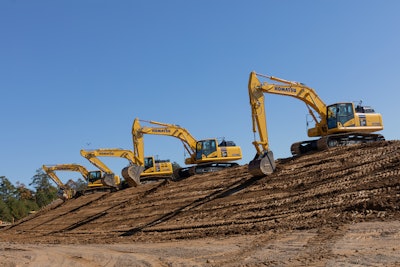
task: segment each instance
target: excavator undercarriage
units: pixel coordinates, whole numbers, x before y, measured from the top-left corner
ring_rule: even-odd
[[[176,180],[180,180],[191,176],[197,174],[201,174],[220,171],[225,169],[228,168],[234,167],[239,165],[238,163],[230,162],[214,162],[210,163],[206,163],[200,164],[194,166],[186,167],[178,169],[174,172],[174,175]]]
[[[358,133],[350,133],[334,134],[325,136],[318,139],[312,140],[303,141],[294,143],[291,146],[291,152],[293,156],[297,156],[313,151],[322,151],[334,147],[351,145],[356,144],[366,143],[370,142],[383,141],[385,140],[384,136],[380,134],[366,133]]]

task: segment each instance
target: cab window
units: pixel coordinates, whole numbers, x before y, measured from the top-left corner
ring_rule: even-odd
[[[144,165],[145,169],[145,170],[150,168],[153,167],[154,163],[153,164],[153,159],[152,157],[148,157],[146,158],[145,159]]]
[[[337,120],[343,125],[350,120],[354,118],[353,105],[350,103],[344,103],[342,104],[338,104],[338,109]]]
[[[328,106],[328,110],[327,114],[328,118],[327,119],[328,129],[336,128],[337,126],[337,109],[336,105],[331,105],[333,106]]]
[[[204,155],[207,157],[212,153],[216,151],[216,140],[212,139],[213,140],[206,140],[197,142],[196,149],[196,159],[201,159],[203,154]]]
[[[350,120],[354,118],[353,104],[349,103],[342,103],[338,104],[335,104],[327,107],[328,111],[327,118],[328,129],[336,128],[337,127],[337,123],[339,122],[343,125]]]
[[[101,172],[99,171],[94,171],[89,173],[88,181],[91,183],[95,182],[101,179]]]

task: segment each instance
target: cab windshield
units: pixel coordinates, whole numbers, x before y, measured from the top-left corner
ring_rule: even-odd
[[[328,129],[337,128],[337,123],[339,122],[343,125],[350,120],[354,118],[353,104],[351,103],[341,103],[337,104],[331,105],[327,107],[327,119]]]
[[[101,172],[99,171],[93,171],[89,173],[88,178],[89,183],[92,183],[101,179]]]
[[[204,155],[207,156],[206,157],[217,150],[216,145],[216,141],[215,139],[211,139],[209,140],[205,140],[197,142],[196,149],[196,159],[201,159],[203,154]]]
[[[152,157],[148,157],[144,159],[144,164],[145,170],[149,168],[153,167],[154,163],[153,164],[153,159]]]

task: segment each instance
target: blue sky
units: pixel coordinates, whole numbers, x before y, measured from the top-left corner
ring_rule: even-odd
[[[14,183],[18,181],[28,185],[42,164],[79,163],[90,169],[96,168],[78,154],[81,148],[132,148],[131,127],[134,118],[177,124],[188,129],[196,139],[219,137],[235,141],[243,150],[243,159],[238,163],[247,164],[255,154],[247,89],[248,75],[253,71],[304,83],[313,88],[327,104],[343,101],[359,101],[372,106],[383,115],[385,128],[381,133],[389,140],[399,139],[400,128],[396,112],[400,95],[399,77],[400,69],[400,1],[341,0],[335,1],[273,1],[263,0],[237,1],[233,0],[205,1],[122,1],[83,0],[62,1],[40,0],[33,1],[5,0],[0,2],[0,88],[1,92],[0,121],[0,173]],[[290,157],[290,144],[308,139],[306,132],[306,107],[301,101],[283,96],[266,95],[267,121],[271,148],[277,158]],[[184,150],[180,141],[171,137],[145,135],[145,155],[157,155],[161,159],[169,159],[184,166]],[[127,163],[125,159],[102,158],[117,174]],[[61,179],[78,178],[78,173],[60,173]]]

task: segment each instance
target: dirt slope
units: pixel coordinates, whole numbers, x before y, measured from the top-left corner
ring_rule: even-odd
[[[14,251],[10,244],[86,244],[107,244],[107,257],[117,257],[112,246],[119,244],[130,244],[124,250],[141,251],[142,247],[132,247],[140,241],[153,247],[150,254],[134,254],[148,264],[161,266],[179,263],[184,267],[204,263],[217,266],[221,264],[235,265],[239,262],[251,265],[323,265],[348,264],[359,260],[363,254],[365,263],[380,262],[385,266],[400,264],[399,250],[400,232],[400,141],[387,141],[377,143],[338,148],[299,157],[278,160],[276,173],[266,177],[254,178],[247,173],[247,166],[242,166],[212,174],[194,176],[178,182],[160,182],[127,189],[113,193],[102,193],[85,196],[65,202],[58,201],[44,210],[0,231],[3,251]],[[63,253],[70,253],[68,257],[74,259],[82,257],[71,251],[72,247],[63,247]],[[34,257],[25,254],[17,256],[19,260]],[[154,259],[154,254],[166,256],[164,260]],[[174,251],[164,242],[175,242]],[[37,251],[39,248],[17,249],[23,251]],[[127,254],[118,250],[122,258],[126,260]],[[91,254],[86,260],[99,260]],[[42,261],[52,257],[40,255]],[[348,261],[337,258],[339,254],[344,256]],[[182,261],[182,257],[188,257],[189,261]],[[131,264],[142,265],[134,260]],[[374,247],[369,246],[369,242],[373,242]],[[100,247],[91,248],[97,251]]]
[[[247,166],[242,166],[212,174],[194,176],[180,182],[162,182],[124,190],[109,194],[102,193],[85,196],[63,203],[54,209],[43,211],[0,232],[0,237],[6,241],[11,234],[13,242],[74,243],[107,243],[139,241],[162,241],[176,239],[189,239],[263,233],[267,231],[284,231],[296,229],[316,229],[338,227],[346,223],[370,220],[395,220],[400,218],[400,141],[387,141],[372,144],[333,149],[296,158],[282,159],[278,161],[276,173],[267,177],[253,178],[246,171]],[[332,233],[328,238],[335,238],[336,233]]]

